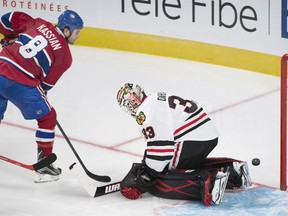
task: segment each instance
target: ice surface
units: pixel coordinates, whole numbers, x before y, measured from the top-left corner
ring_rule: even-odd
[[[119,108],[115,99],[118,89],[126,82],[136,82],[144,87],[147,92],[164,91],[198,101],[204,107],[216,124],[221,134],[217,148],[212,152],[211,156],[219,156],[232,157],[248,161],[252,181],[274,187],[279,188],[279,150],[280,146],[279,129],[279,84],[279,78],[262,74],[184,60],[78,46],[71,46],[74,64],[49,93],[49,101],[56,109],[59,121],[87,168],[92,172],[103,175],[119,174],[125,176],[133,162],[140,162],[145,146],[145,142],[138,131],[133,119]],[[225,194],[223,202],[220,206],[207,207],[195,202],[160,199],[145,193],[142,199],[132,201],[124,198],[118,193],[91,199],[69,171],[68,167],[77,160],[58,129],[56,129],[57,136],[55,140],[54,151],[58,157],[56,165],[62,168],[63,172],[62,178],[57,182],[45,184],[33,184],[34,173],[0,160],[0,216],[58,216],[132,215],[216,215],[242,215],[287,215],[287,193],[276,190],[253,191],[242,194]],[[36,162],[36,147],[34,136],[35,121],[25,121],[18,110],[10,104],[0,128],[0,154],[31,165]],[[251,160],[256,157],[262,161],[260,166],[252,166]]]

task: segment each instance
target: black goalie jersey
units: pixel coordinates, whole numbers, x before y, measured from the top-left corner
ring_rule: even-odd
[[[177,96],[161,92],[148,95],[137,111],[136,115],[136,119],[139,129],[147,141],[147,146],[145,160],[146,164],[151,168],[159,172],[161,172],[168,165],[170,169],[177,168],[178,160],[182,152],[182,146],[185,141],[201,141],[212,140],[218,137],[219,133],[211,120],[200,106],[195,102],[191,100],[187,100]]]

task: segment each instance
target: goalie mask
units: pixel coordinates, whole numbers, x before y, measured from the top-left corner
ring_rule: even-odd
[[[117,101],[119,105],[123,110],[127,112],[134,117],[135,117],[137,111],[142,102],[146,95],[145,96],[144,90],[142,87],[136,84],[131,83],[127,83],[118,91],[117,96]]]

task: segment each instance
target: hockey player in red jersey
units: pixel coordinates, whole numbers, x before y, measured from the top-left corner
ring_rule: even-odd
[[[4,37],[1,42],[3,48],[0,53],[0,123],[4,116],[8,100],[18,107],[25,119],[36,119],[38,123],[38,128],[35,133],[38,150],[38,161],[44,158],[52,153],[55,133],[54,130],[56,123],[56,112],[49,102],[46,96],[47,92],[54,86],[62,75],[72,64],[72,59],[70,50],[68,44],[73,44],[79,38],[81,29],[83,28],[83,21],[77,13],[71,10],[66,10],[60,15],[56,26],[40,18],[35,19],[23,12],[12,12],[2,15],[0,22],[0,32]],[[52,164],[36,172],[35,183],[59,180],[61,169],[56,167]]]
[[[166,198],[200,200],[206,205],[214,204],[219,205],[222,199],[226,186],[230,188],[235,188],[251,186],[251,181],[248,169],[247,163],[242,161],[230,158],[207,158],[208,154],[217,146],[219,133],[210,118],[199,104],[192,100],[187,100],[175,95],[171,95],[164,92],[160,92],[147,95],[141,86],[133,83],[126,83],[118,92],[117,97],[117,101],[121,108],[134,117],[138,125],[139,130],[147,141],[147,146],[142,163],[134,163],[131,169],[121,183],[121,192],[124,197],[131,199],[137,199],[143,193],[148,191],[155,196]]]

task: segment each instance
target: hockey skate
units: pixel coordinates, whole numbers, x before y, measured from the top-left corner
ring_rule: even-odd
[[[221,203],[222,199],[223,198],[227,183],[229,176],[230,173],[228,167],[227,169],[224,173],[223,171],[218,171],[217,176],[216,174],[215,180],[211,194],[212,196],[212,201],[215,205],[219,205]]]
[[[56,167],[52,164],[49,165],[40,169],[36,171],[36,175],[34,181],[36,183],[42,183],[55,181],[59,180],[61,172],[62,172],[61,169]],[[38,156],[38,161],[44,159],[44,155],[43,151],[39,151]]]
[[[252,185],[251,178],[249,172],[248,166],[246,162],[240,162],[242,163],[237,162],[233,162],[233,167],[235,172],[238,174],[242,181],[242,186],[241,184],[240,188],[247,187],[253,186]]]
[[[52,164],[50,164],[50,165],[41,169],[37,171],[36,172],[36,176],[34,180],[35,183],[42,183],[55,181],[59,180],[61,172],[61,169],[56,167]]]

